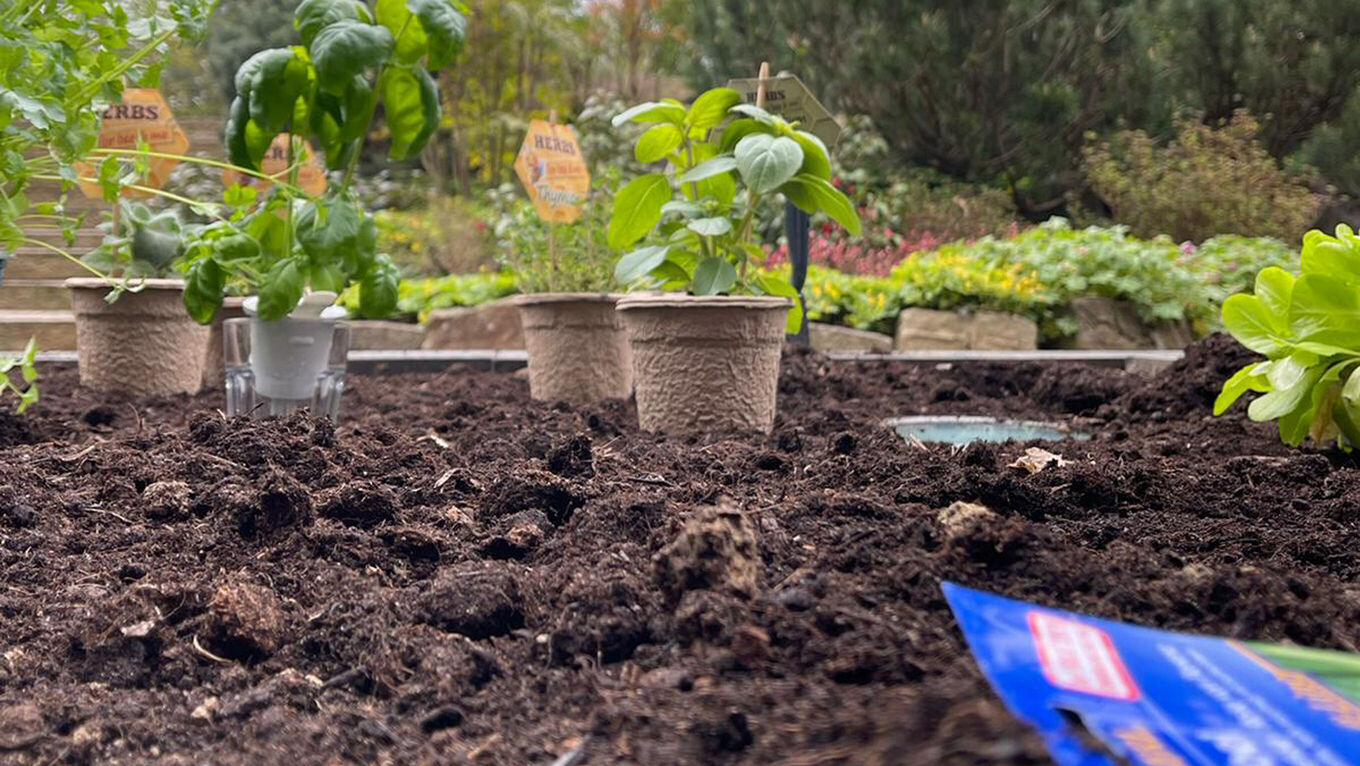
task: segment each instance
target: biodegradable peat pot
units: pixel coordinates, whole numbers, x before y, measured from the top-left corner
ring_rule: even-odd
[[[218,388],[224,384],[225,378],[223,351],[223,322],[230,319],[242,318],[246,316],[243,307],[244,297],[225,297],[217,315],[210,326],[210,330],[202,376],[201,390],[205,391]]]
[[[198,392],[201,382],[209,328],[199,325],[190,318],[183,304],[184,282],[170,279],[146,279],[138,292],[126,292],[111,304],[104,300],[111,287],[100,278],[71,278],[63,283],[70,290],[76,326],[79,377],[82,385],[100,391],[124,391],[145,395],[162,395]]]
[[[519,296],[517,300],[528,358],[528,373],[532,398],[538,400],[588,404],[602,400],[627,398],[632,390],[633,372],[630,348],[616,306],[620,296],[588,293],[544,293]]]
[[[632,351],[639,424],[648,431],[680,434],[730,430],[772,431],[776,405],[777,381],[789,299],[769,297],[704,297],[675,294],[656,294],[623,297],[617,305]]]

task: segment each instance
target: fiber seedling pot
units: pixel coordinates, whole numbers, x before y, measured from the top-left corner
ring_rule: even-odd
[[[776,406],[777,380],[789,300],[770,297],[707,297],[669,294],[629,296],[620,300],[617,307],[632,350],[639,423],[647,431],[679,434],[729,430],[772,431]]]
[[[620,296],[588,293],[546,293],[520,296],[517,301],[525,338],[531,396],[538,400],[587,404],[607,399],[626,399],[632,391],[633,375],[631,351],[616,306]]]
[[[76,325],[79,375],[82,385],[98,391],[125,391],[146,395],[163,395],[198,392],[202,378],[209,328],[199,325],[190,318],[182,302],[184,282],[170,279],[147,279],[138,292],[126,292],[111,304],[104,299],[111,289],[108,283],[98,278],[71,278],[63,283],[70,290]]]

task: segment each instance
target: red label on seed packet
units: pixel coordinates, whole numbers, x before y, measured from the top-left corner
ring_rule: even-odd
[[[1138,700],[1139,692],[1107,633],[1090,625],[1041,612],[1032,611],[1027,615],[1028,621],[1044,676],[1051,684],[1062,689],[1114,699],[1129,701]]]

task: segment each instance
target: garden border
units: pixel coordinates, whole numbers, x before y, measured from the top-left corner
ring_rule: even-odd
[[[938,365],[960,363],[1074,363],[1121,368],[1133,371],[1152,372],[1174,363],[1185,355],[1181,350],[1045,350],[1033,351],[925,350],[885,353],[851,352],[827,352],[826,357],[835,362],[889,362]],[[527,353],[521,350],[355,350],[349,354],[349,370],[359,374],[438,373],[457,365],[480,371],[512,372],[527,366]],[[77,363],[76,351],[39,351],[36,362],[47,365],[68,365]]]

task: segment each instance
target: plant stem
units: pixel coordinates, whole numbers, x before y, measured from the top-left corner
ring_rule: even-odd
[[[25,238],[21,240],[24,244],[34,245],[46,249],[67,259],[101,279],[111,286],[117,286],[107,276],[96,269],[90,266],[69,252],[44,241],[33,238]]]
[[[152,151],[106,148],[97,148],[91,151],[91,156],[98,155],[125,156],[142,156],[169,159],[234,171],[257,179],[270,181],[282,187],[292,186],[276,176],[238,166],[230,163],[207,158]],[[287,190],[297,194],[305,194],[300,188],[292,187]]]
[[[684,144],[688,165],[687,170],[691,169],[695,166],[695,161],[692,142],[687,134],[684,139]],[[700,235],[701,248],[705,257],[713,257],[713,253],[710,238],[704,235]],[[690,181],[692,195],[696,204],[699,202],[700,196],[699,189],[697,181]]]

